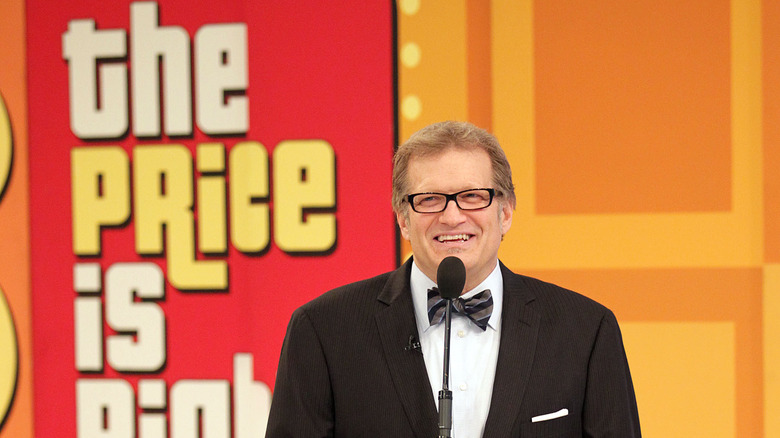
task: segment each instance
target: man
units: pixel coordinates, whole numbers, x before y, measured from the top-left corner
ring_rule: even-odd
[[[424,128],[399,147],[393,162],[393,204],[401,234],[410,241],[415,256],[395,271],[330,291],[297,310],[290,321],[280,360],[266,437],[434,437],[438,435],[437,396],[442,383],[443,327],[435,309],[429,312],[427,305],[438,301],[433,292],[439,262],[451,254],[461,259],[466,267],[466,285],[453,313],[450,382],[453,393],[453,437],[640,437],[635,396],[618,325],[612,312],[588,298],[544,282],[512,273],[498,261],[498,247],[511,226],[515,199],[509,164],[495,137],[468,123],[444,122]],[[470,314],[466,307],[470,298],[493,307],[491,314]]]

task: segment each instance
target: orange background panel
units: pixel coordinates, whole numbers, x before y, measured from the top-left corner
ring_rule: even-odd
[[[464,53],[468,76],[462,95],[420,95],[423,107],[459,106],[461,97],[468,96],[466,118],[494,131],[513,165],[518,203],[512,230],[502,245],[501,258],[510,268],[582,292],[613,309],[625,330],[625,344],[635,376],[640,415],[647,436],[776,436],[780,426],[776,416],[780,384],[775,347],[778,331],[770,322],[777,320],[778,275],[767,276],[766,262],[780,259],[780,179],[776,176],[780,163],[779,87],[773,91],[780,56],[775,56],[780,38],[780,7],[757,0],[707,0],[610,2],[567,0],[491,0],[489,23],[483,22],[473,1],[468,3],[466,51],[452,35],[428,33],[420,66],[429,52]],[[402,141],[416,128],[440,119],[424,111],[412,124],[402,118]],[[404,74],[447,82],[449,76],[419,68],[400,70]],[[484,59],[472,54],[484,47],[485,34],[490,37],[490,70],[476,64]],[[408,22],[420,31],[438,20],[414,15]],[[419,9],[448,8],[445,0],[426,0]],[[681,426],[686,408],[698,418]],[[479,90],[491,93],[489,110]],[[416,91],[401,84],[401,95]],[[406,16],[400,15],[403,39]]]
[[[30,318],[29,251],[27,149],[27,113],[25,75],[25,45],[24,0],[3,0],[0,4],[0,59],[4,60],[0,73],[0,91],[10,117],[13,136],[13,160],[8,185],[0,201],[0,285],[7,299],[15,325],[19,358],[17,379],[14,400],[8,415],[0,431],[0,438],[33,437],[32,414],[32,363]]]
[[[468,88],[467,92],[468,100],[468,120],[476,125],[488,130],[492,128],[491,111],[492,101],[490,43],[490,3],[480,0],[467,0],[467,15],[465,24],[467,31],[467,76]]]
[[[555,0],[534,2],[534,48],[537,210],[539,214],[583,213],[728,211],[731,205],[730,58],[730,3],[725,0],[704,2],[698,1],[646,0],[630,2],[572,1]]]
[[[770,263],[780,263],[780,2],[772,1],[763,1],[762,6],[763,56],[765,61],[762,65],[763,71],[763,102],[764,169],[765,242],[765,253],[766,261]]]

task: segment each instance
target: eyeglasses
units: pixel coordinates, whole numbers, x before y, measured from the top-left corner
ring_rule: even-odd
[[[449,194],[430,192],[419,193],[407,195],[406,199],[409,203],[414,211],[418,213],[436,213],[444,211],[451,200],[455,202],[459,209],[464,210],[478,210],[490,206],[496,193],[495,189],[489,188],[477,188],[464,190],[453,194]]]

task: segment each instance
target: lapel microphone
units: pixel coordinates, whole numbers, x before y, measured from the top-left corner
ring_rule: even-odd
[[[404,347],[405,352],[406,351],[411,351],[415,350],[420,351],[421,349],[421,345],[419,341],[415,335],[409,335],[408,345]]]
[[[443,379],[442,388],[439,392],[438,398],[439,402],[439,438],[450,438],[452,430],[452,392],[449,388],[449,369],[451,326],[451,320],[452,300],[457,298],[461,295],[466,279],[466,272],[464,264],[458,257],[448,256],[442,260],[437,270],[437,286],[441,297],[446,300],[445,315],[444,353],[443,364]]]

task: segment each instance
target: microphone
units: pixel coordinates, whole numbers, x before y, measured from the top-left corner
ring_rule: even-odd
[[[451,438],[452,422],[452,392],[449,388],[449,360],[450,354],[451,320],[452,300],[460,296],[466,281],[466,272],[464,264],[458,257],[448,256],[442,260],[437,270],[437,285],[441,297],[446,300],[445,313],[444,355],[443,362],[443,385],[438,397],[439,403],[439,438]]]
[[[466,279],[466,271],[463,262],[458,258],[454,256],[448,256],[442,260],[437,270],[437,284],[440,295],[445,299],[453,299],[457,298],[461,295]]]

